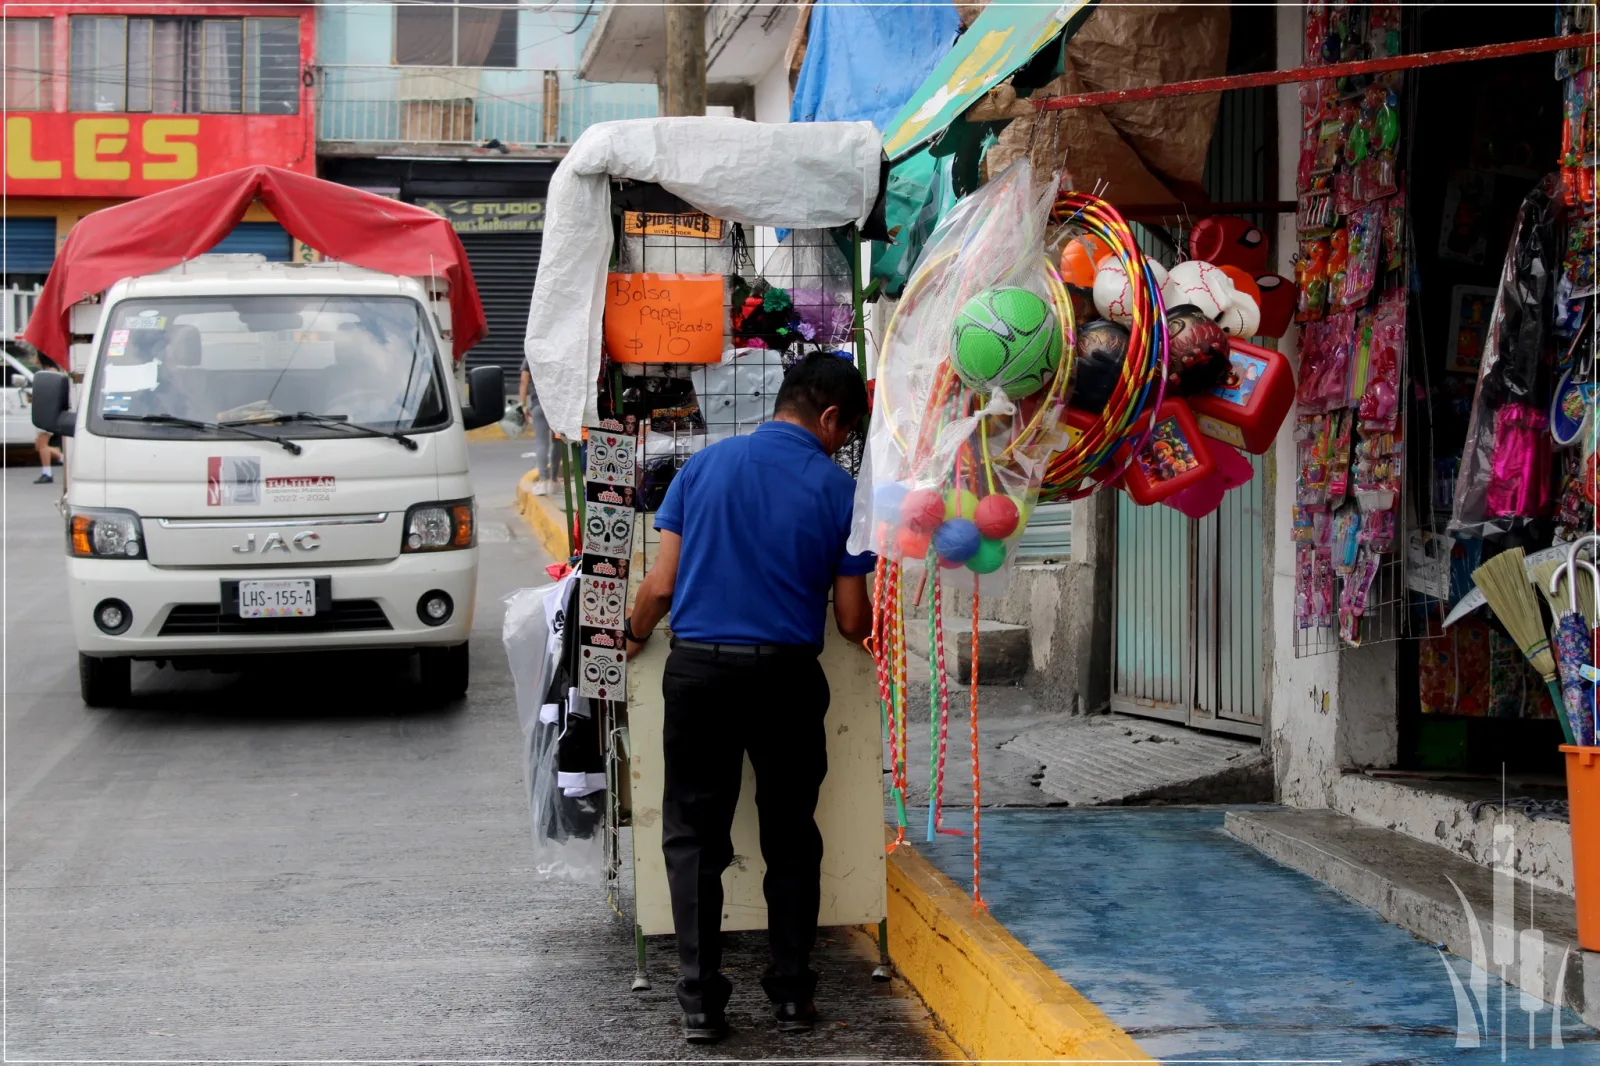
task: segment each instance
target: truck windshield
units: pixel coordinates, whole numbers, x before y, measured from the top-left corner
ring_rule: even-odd
[[[140,437],[192,437],[209,435],[213,424],[276,420],[274,436],[306,438],[349,435],[343,423],[388,431],[422,430],[450,423],[443,377],[421,304],[405,297],[241,295],[123,300],[114,307],[107,321],[90,400],[91,426],[98,435]]]

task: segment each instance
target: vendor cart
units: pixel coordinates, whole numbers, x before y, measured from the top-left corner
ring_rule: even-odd
[[[600,179],[564,203],[561,179],[552,185],[544,263],[559,262],[551,235],[610,244],[602,272],[584,264],[548,282],[543,268],[530,315],[528,354],[542,402],[579,380],[596,382],[581,413],[584,439],[620,430],[637,444],[628,600],[656,554],[653,515],[678,469],[703,447],[768,422],[785,367],[814,350],[832,351],[868,372],[861,315],[860,228],[880,199],[881,166],[876,133],[864,124],[818,124],[797,130],[716,119],[612,123],[591,130],[572,151],[572,169]],[[828,770],[815,815],[824,843],[820,926],[883,925],[886,904],[880,708],[873,659],[838,635],[831,622],[822,662],[833,694],[828,715]],[[661,837],[663,703],[661,681],[669,641],[663,636],[627,665],[626,700],[597,701],[607,773],[604,834],[607,878],[613,908],[621,907],[622,826],[632,826],[633,907],[638,965],[634,989],[648,988],[643,938],[673,931]],[[725,873],[724,930],[763,930],[766,918],[753,772],[748,761],[733,830],[734,860]],[[546,402],[553,428],[571,442],[563,496],[573,560],[581,565],[593,493],[570,422],[580,411]],[[727,171],[739,172],[741,156],[759,171],[735,191],[722,178],[686,173],[679,159],[710,151],[713,144],[735,154]],[[595,207],[599,189],[610,233],[575,235],[563,228],[563,210]],[[591,282],[601,282],[604,296],[588,309],[590,327],[557,366],[554,352],[584,317],[563,287],[592,296]],[[862,455],[858,440],[836,458],[853,473]],[[639,137],[653,145],[648,167],[637,167]],[[700,317],[716,325],[709,340],[691,327]],[[762,693],[751,691],[751,713],[761,713]]]

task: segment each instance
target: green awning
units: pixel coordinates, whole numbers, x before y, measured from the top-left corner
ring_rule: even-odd
[[[913,97],[905,104],[885,134],[884,148],[891,161],[900,160],[942,133],[946,127],[983,95],[1052,43],[1095,0],[1066,0],[1058,4],[1018,3],[996,0],[987,6]]]

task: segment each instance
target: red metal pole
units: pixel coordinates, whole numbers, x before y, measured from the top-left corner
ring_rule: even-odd
[[[1116,90],[1110,90],[1031,100],[1037,111],[1067,110],[1248,88],[1290,84],[1361,74],[1379,73],[1597,46],[1597,35],[1591,33],[1470,47],[1284,70],[1209,78]]]

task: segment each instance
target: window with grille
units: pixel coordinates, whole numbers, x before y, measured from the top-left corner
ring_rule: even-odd
[[[422,2],[395,6],[395,64],[406,66],[469,67],[509,68],[518,65],[517,0],[426,0]]]
[[[71,19],[71,109],[75,111],[185,113],[295,114],[299,109],[300,49],[299,20],[291,18],[234,19],[222,18],[130,18],[119,16],[76,16]]]
[[[3,92],[4,109],[9,111],[48,110],[52,109],[53,37],[53,19],[21,19],[7,18],[0,21],[0,36],[3,40],[4,73]]]

